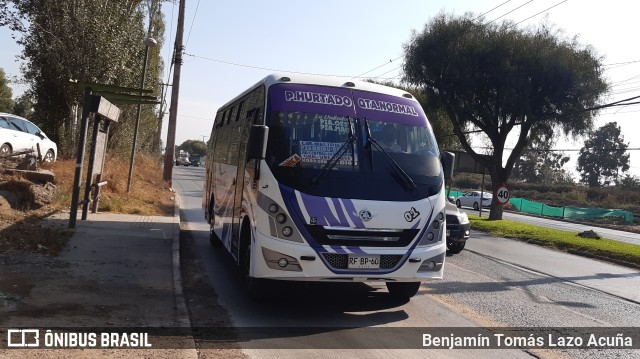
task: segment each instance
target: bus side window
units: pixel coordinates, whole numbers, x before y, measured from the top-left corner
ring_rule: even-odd
[[[240,102],[238,109],[236,113],[235,120],[235,122],[239,121],[239,120],[241,117],[243,107],[244,103],[244,101]]]
[[[225,124],[227,118],[228,112],[228,110],[225,110],[222,117],[219,127],[223,127]]]

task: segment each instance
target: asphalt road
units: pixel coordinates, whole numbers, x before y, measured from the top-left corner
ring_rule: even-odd
[[[522,243],[511,246],[514,241],[478,235],[472,237],[467,248],[460,254],[446,257],[445,279],[424,284],[416,297],[407,302],[392,301],[383,284],[280,284],[274,286],[275,300],[258,303],[247,299],[235,264],[221,248],[211,248],[208,242],[208,226],[204,221],[201,209],[202,168],[175,168],[174,185],[181,198],[181,214],[185,235],[183,243],[190,251],[183,255],[183,262],[199,264],[191,268],[202,280],[200,288],[208,298],[214,298],[209,307],[197,304],[200,299],[187,297],[192,320],[196,324],[220,307],[228,318],[216,319],[237,327],[240,333],[248,328],[264,327],[271,331],[260,340],[239,342],[245,354],[253,358],[333,357],[384,358],[395,356],[422,358],[426,356],[458,358],[474,357],[497,358],[539,357],[544,358],[571,357],[575,358],[640,357],[638,350],[527,350],[511,349],[489,350],[430,350],[408,349],[326,350],[300,349],[314,336],[356,345],[362,338],[358,333],[339,328],[390,328],[388,334],[375,338],[382,342],[396,340],[396,328],[460,327],[640,327],[640,304],[632,298],[640,292],[640,273],[579,257],[555,257],[557,252]],[[276,328],[300,328],[300,333],[280,331]],[[309,334],[303,328],[326,328]],[[288,346],[298,347],[294,350],[279,349]]]

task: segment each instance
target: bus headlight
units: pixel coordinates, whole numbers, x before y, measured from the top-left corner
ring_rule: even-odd
[[[419,242],[418,246],[424,246],[433,244],[438,242],[442,237],[442,229],[444,226],[444,221],[445,217],[443,212],[439,212],[434,218],[433,222],[427,226],[426,230]]]

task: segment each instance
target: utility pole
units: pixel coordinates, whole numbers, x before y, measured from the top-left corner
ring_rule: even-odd
[[[135,124],[133,139],[133,143],[131,155],[127,186],[127,190],[128,194],[131,190],[131,187],[133,171],[135,155],[137,143],[137,138],[139,130],[139,125],[141,114],[141,105],[142,104],[138,103],[137,110],[137,116]],[[143,94],[142,92],[144,88],[146,74],[149,49],[157,45],[157,41],[150,37],[149,37],[144,40],[145,49],[145,53],[143,63],[143,67],[141,76],[140,91],[139,95],[141,98]]]
[[[172,186],[172,177],[174,162],[176,128],[180,79],[182,61],[184,22],[185,4],[186,0],[180,0],[174,55],[174,70],[171,100],[169,116],[167,139],[164,162],[163,177],[164,181]]]

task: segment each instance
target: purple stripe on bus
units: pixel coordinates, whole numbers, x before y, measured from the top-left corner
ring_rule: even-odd
[[[314,240],[313,236],[308,231],[306,227],[306,223],[294,191],[293,189],[280,183],[279,185],[280,191],[286,207],[291,215],[291,218],[302,235],[317,253],[321,253],[325,251],[323,247]]]
[[[329,246],[337,253],[343,254],[347,253],[341,246],[337,246],[331,245],[333,246]]]
[[[421,220],[418,220],[411,228],[411,229],[415,229],[419,227]]]
[[[310,218],[316,218],[316,224],[319,225],[338,226],[345,227],[349,226],[344,215],[338,216],[341,218],[336,218],[330,208],[327,198],[312,196],[299,192],[304,206]]]
[[[348,216],[349,216],[355,227],[356,228],[365,228],[365,226],[358,214],[356,210],[352,200],[346,199],[341,199],[342,203],[343,203]]]
[[[339,221],[342,227],[348,227],[349,223],[344,213],[339,199],[334,198],[330,198],[334,206],[339,219]]]

